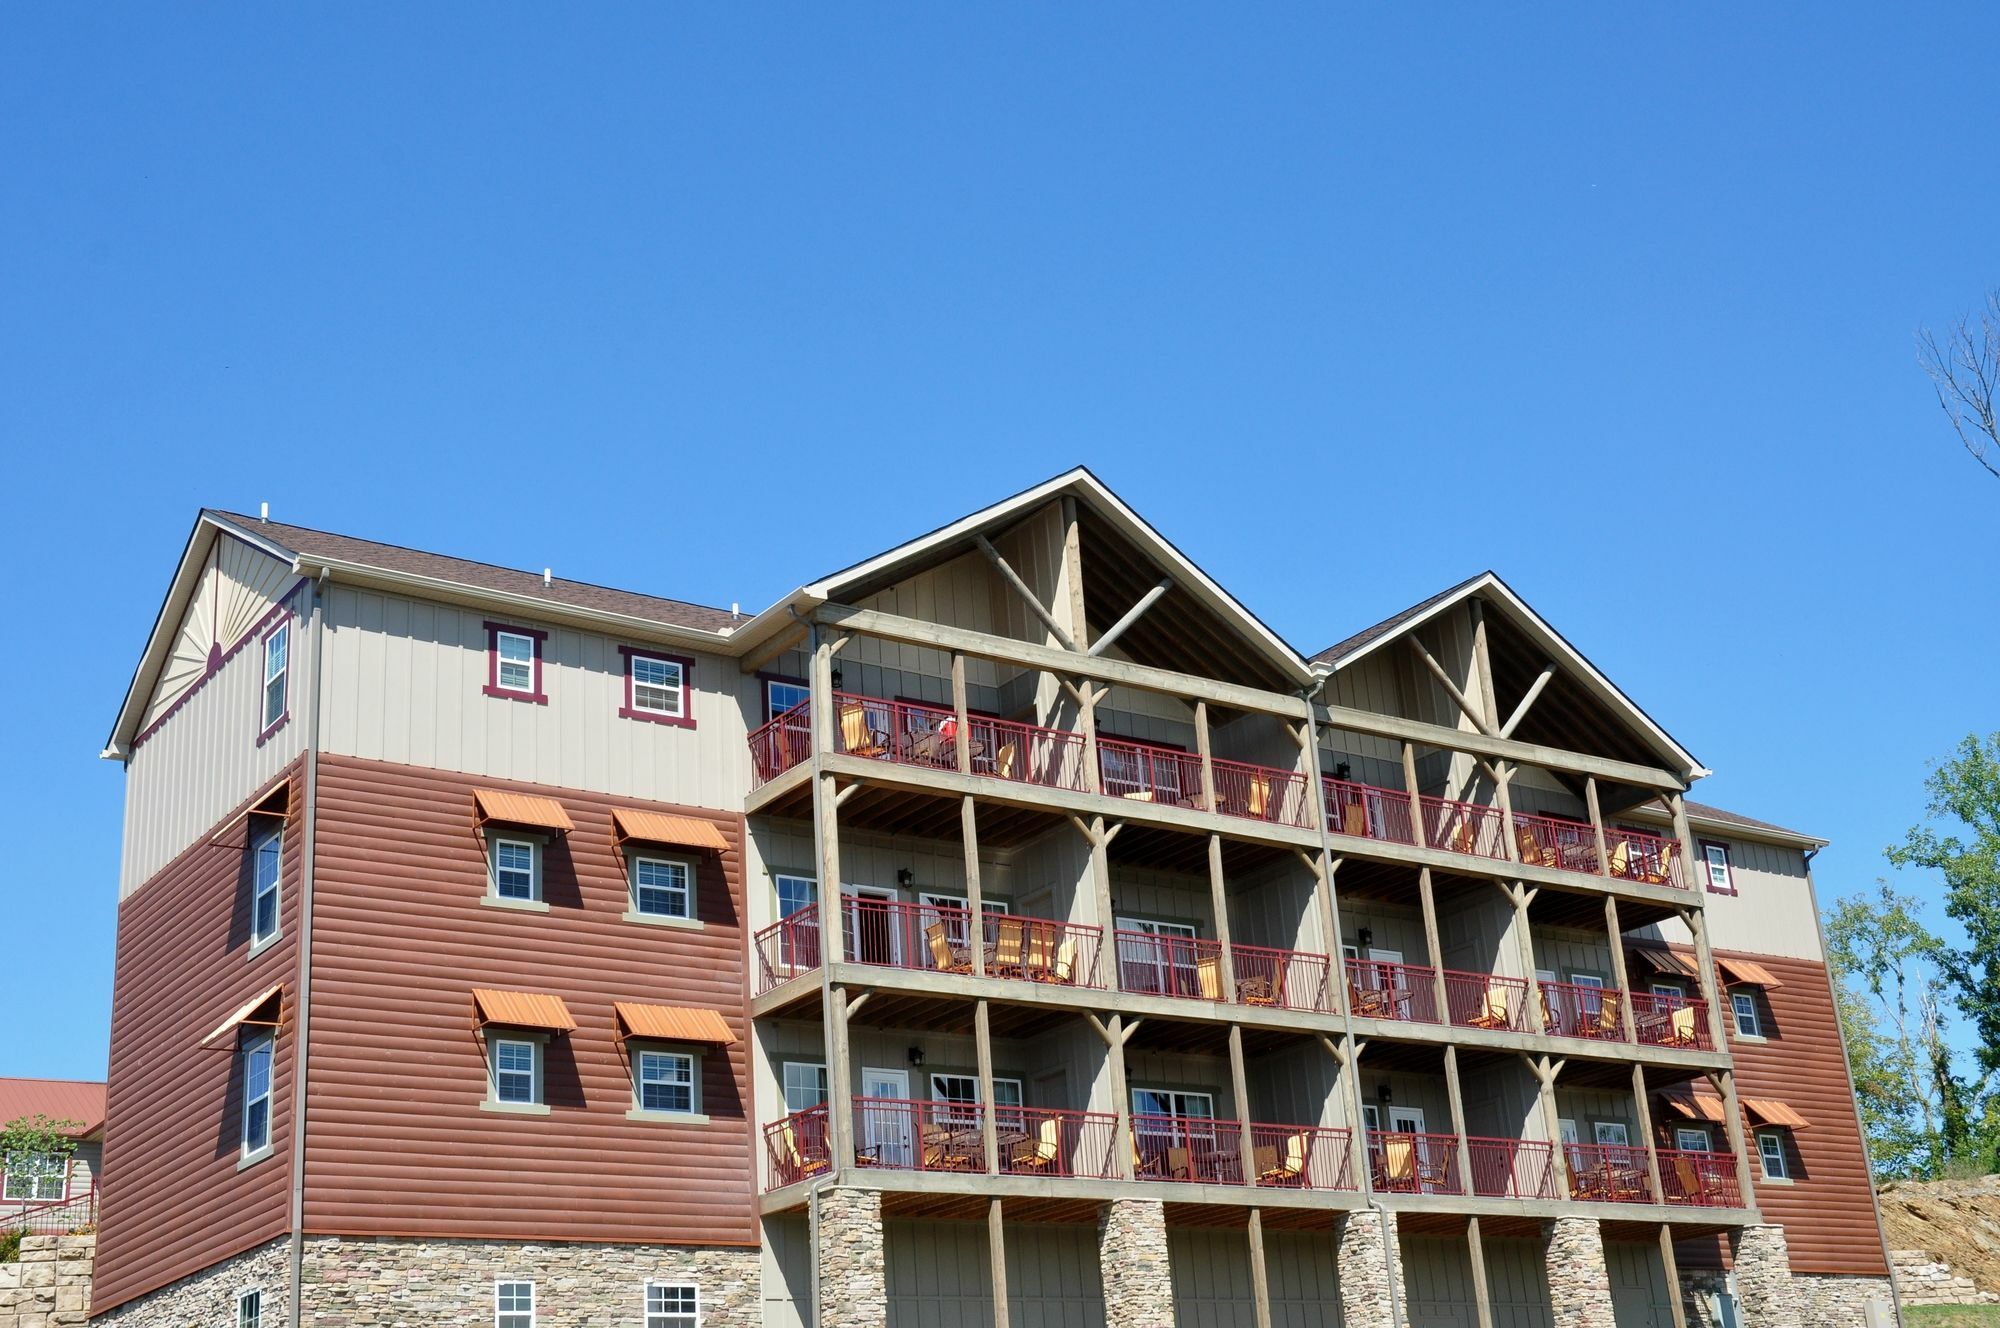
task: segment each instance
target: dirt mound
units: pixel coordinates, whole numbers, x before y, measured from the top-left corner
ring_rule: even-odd
[[[1971,1279],[1981,1291],[2000,1293],[2000,1175],[1968,1181],[1888,1182],[1877,1193],[1890,1250],[1921,1250],[1957,1274]]]

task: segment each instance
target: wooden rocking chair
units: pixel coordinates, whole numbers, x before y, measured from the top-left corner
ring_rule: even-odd
[[[840,719],[841,750],[847,754],[864,757],[876,757],[888,752],[887,736],[871,728],[866,706],[861,703],[847,703],[841,708]]]

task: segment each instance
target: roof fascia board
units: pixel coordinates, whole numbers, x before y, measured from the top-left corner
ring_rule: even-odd
[[[1738,822],[1705,815],[1689,810],[1687,816],[1690,828],[1708,831],[1727,838],[1809,849],[1825,848],[1832,844],[1829,840],[1780,828],[1751,826]],[[1614,819],[1628,819],[1636,822],[1671,825],[1671,818],[1652,808],[1639,807],[1620,814]]]
[[[916,561],[929,552],[995,522],[1014,515],[1058,494],[1086,472],[1074,469],[987,507],[977,510],[929,533],[895,546],[859,563],[833,573],[802,588],[805,593],[824,601],[835,600],[846,586],[904,563]]]

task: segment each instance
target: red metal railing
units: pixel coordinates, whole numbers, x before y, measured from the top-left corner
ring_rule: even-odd
[[[1002,1173],[1113,1180],[1117,1175],[1115,1144],[1117,1116],[1107,1113],[1002,1106],[994,1109],[1000,1166]]]
[[[1631,996],[1637,1039],[1640,1044],[1693,1050],[1712,1050],[1712,1042],[1707,1002],[1687,997],[1634,992]]]
[[[1101,789],[1106,795],[1130,800],[1198,808],[1205,806],[1202,796],[1201,763],[1198,756],[1180,750],[1099,737],[1098,742]]]
[[[1262,1187],[1331,1190],[1353,1190],[1359,1186],[1352,1170],[1351,1133],[1347,1129],[1298,1125],[1254,1124],[1250,1126],[1254,1162],[1257,1170],[1255,1184]]]
[[[1627,994],[1614,989],[1559,982],[1543,981],[1538,984],[1545,1028],[1550,1035],[1609,1041],[1627,1041],[1621,1007]]]
[[[843,754],[941,770],[957,770],[958,723],[954,709],[836,692],[833,750]],[[1087,744],[1082,734],[986,717],[969,717],[969,767],[974,774],[1078,792],[1087,791]],[[756,783],[763,784],[811,755],[811,712],[809,702],[796,706],[751,733],[749,742]]]
[[[30,1201],[6,1201],[0,1204],[0,1232],[19,1231],[27,1235],[65,1235],[95,1224],[97,1212],[97,1188],[93,1183],[82,1193],[58,1200]]]
[[[1404,792],[1322,777],[1323,802],[1328,829],[1334,833],[1406,844],[1415,844],[1410,801]]]
[[[791,978],[817,969],[823,961],[817,905],[808,905],[757,932],[754,941],[758,964],[758,994],[762,994]]]
[[[1136,1155],[1135,1176],[1142,1180],[1242,1184],[1241,1123],[1236,1121],[1134,1112],[1131,1118]]]
[[[1646,833],[1608,828],[1605,835],[1609,860],[1607,874],[1615,878],[1647,884],[1662,885],[1685,889],[1688,885],[1682,866],[1678,842]]]
[[[1432,848],[1480,857],[1500,859],[1507,857],[1504,839],[1504,819],[1499,807],[1425,796],[1420,801],[1426,845]]]
[[[1313,811],[1309,803],[1306,777],[1298,772],[1225,760],[1211,762],[1219,813],[1226,815],[1305,828],[1311,828]]]
[[[1462,1195],[1465,1191],[1460,1173],[1456,1135],[1370,1130],[1368,1148],[1373,1188],[1378,1191],[1405,1193]]]
[[[831,1162],[828,1108],[822,1105],[792,1114],[764,1126],[764,1136],[768,1173],[767,1188],[775,1189],[825,1174],[830,1168]]]
[[[1626,1203],[1656,1203],[1647,1163],[1647,1151],[1644,1147],[1624,1145],[1564,1144],[1564,1153],[1569,1172],[1571,1198],[1601,1202]]]
[[[1328,984],[1329,958],[1321,954],[1238,944],[1230,947],[1239,1004],[1321,1012],[1329,1012],[1333,1009]]]
[[[1737,1170],[1732,1156],[1723,1152],[1659,1150],[1657,1154],[1666,1201],[1670,1205],[1709,1207],[1742,1207]]]
[[[1473,1193],[1478,1196],[1525,1199],[1551,1199],[1556,1198],[1551,1146],[1545,1142],[1469,1137],[1467,1141],[1472,1175]]]
[[[1515,845],[1519,860],[1527,865],[1592,874],[1599,870],[1594,831],[1589,823],[1516,812],[1513,816]]]
[[[986,1172],[982,1127],[984,1107],[976,1103],[856,1097],[853,1102],[857,1166],[904,1170],[982,1173]]]
[[[755,782],[760,785],[808,759],[811,754],[811,732],[810,701],[805,701],[783,712],[749,734],[749,745]]]
[[[1482,1028],[1497,1031],[1523,1031],[1528,1027],[1526,1014],[1527,984],[1523,979],[1448,970],[1444,974],[1449,1022],[1457,1026]]]
[[[1114,932],[1120,990],[1128,993],[1162,995],[1214,1001],[1227,1001],[1220,964],[1221,945],[1217,940],[1120,930]]]
[[[1350,1012],[1356,1016],[1406,1022],[1439,1023],[1434,969],[1367,959],[1349,958],[1346,963]]]

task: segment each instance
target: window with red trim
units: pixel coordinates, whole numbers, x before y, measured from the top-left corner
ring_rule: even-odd
[[[1703,869],[1706,873],[1708,891],[1715,893],[1733,895],[1737,893],[1733,878],[1733,867],[1728,846],[1722,843],[1704,840],[1698,842],[1703,858]]]
[[[548,703],[543,687],[543,655],[547,632],[489,621],[484,624],[488,640],[489,678],[483,690],[485,695],[542,704]]]
[[[620,650],[625,659],[625,701],[619,712],[621,717],[689,728],[696,727],[691,711],[691,678],[694,661],[685,657],[621,645]]]

